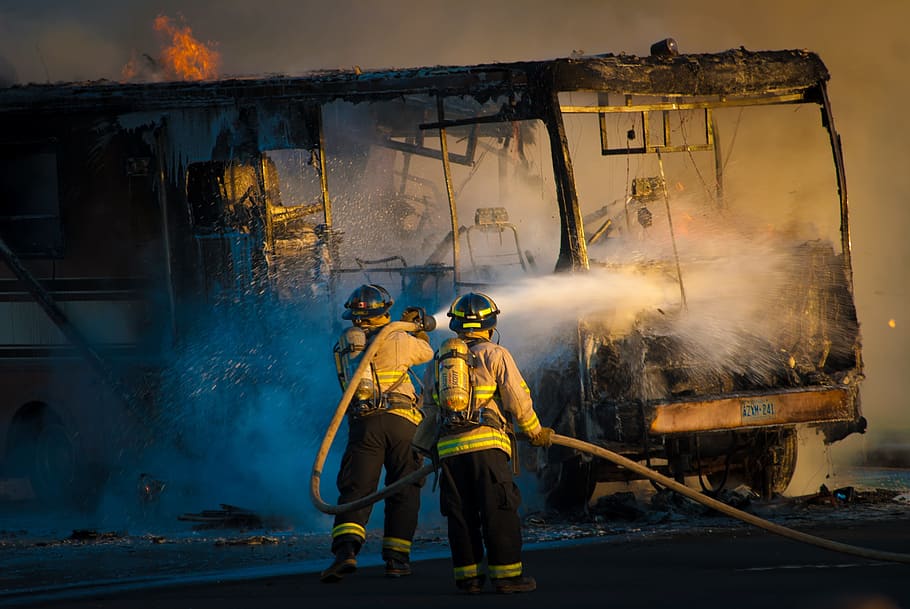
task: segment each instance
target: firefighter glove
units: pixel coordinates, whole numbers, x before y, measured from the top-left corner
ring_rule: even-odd
[[[418,332],[428,332],[433,331],[436,327],[436,321],[434,317],[426,314],[425,308],[417,307],[407,307],[404,311],[400,320],[413,323],[418,326]],[[418,338],[423,338],[427,335],[422,336],[418,336]]]
[[[548,427],[542,427],[538,433],[529,436],[529,442],[534,446],[546,448],[552,446],[552,437],[555,433],[553,429]]]
[[[403,312],[401,317],[401,321],[419,323],[422,316],[422,310],[418,307],[407,307]]]

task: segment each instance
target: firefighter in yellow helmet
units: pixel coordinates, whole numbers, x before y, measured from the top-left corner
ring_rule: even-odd
[[[420,468],[422,459],[412,449],[412,438],[422,417],[415,388],[410,377],[410,367],[431,361],[433,354],[426,332],[435,329],[435,321],[418,308],[407,308],[401,319],[417,323],[422,329],[412,333],[397,331],[390,333],[374,355],[367,373],[358,379],[351,379],[360,362],[359,357],[382,328],[391,321],[389,311],[394,301],[382,286],[370,284],[356,288],[346,302],[343,318],[352,322],[352,326],[343,332],[335,348],[336,367],[343,390],[351,382],[358,382],[358,387],[348,408],[349,435],[338,476],[339,504],[351,502],[376,491],[383,466],[386,472],[385,484],[389,485]],[[420,484],[416,483],[386,498],[382,556],[385,561],[385,574],[390,577],[410,576],[410,550],[418,519]],[[335,559],[320,575],[323,582],[336,582],[356,570],[356,558],[366,538],[366,526],[371,513],[371,505],[361,509],[336,515],[332,532],[332,549]]]
[[[499,310],[491,298],[483,293],[468,293],[456,299],[449,309],[450,327],[458,336],[443,342],[425,376],[424,417],[414,442],[418,450],[438,457],[441,469],[440,480],[441,512],[446,516],[456,587],[466,593],[480,593],[488,574],[497,593],[529,592],[536,589],[536,580],[524,574],[521,559],[521,527],[518,511],[521,499],[519,490],[513,479],[511,429],[512,424],[536,446],[550,446],[553,430],[541,426],[532,404],[529,390],[510,352],[504,347],[491,341]],[[487,554],[486,573],[482,567],[485,549]]]

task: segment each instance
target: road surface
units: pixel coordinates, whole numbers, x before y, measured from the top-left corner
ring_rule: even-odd
[[[115,582],[59,594],[38,593],[0,597],[0,605],[63,609],[167,607],[201,609],[381,607],[440,609],[451,607],[567,607],[743,609],[887,609],[910,608],[910,565],[866,560],[786,539],[753,527],[718,527],[652,537],[632,535],[527,544],[524,555],[525,571],[537,579],[539,588],[535,593],[508,596],[496,595],[489,588],[479,596],[466,597],[457,593],[451,579],[451,568],[444,551],[414,563],[415,574],[409,578],[387,579],[374,555],[368,565],[338,584],[322,584],[318,579],[316,562],[294,574],[244,579],[221,578],[160,580],[152,587],[126,585],[119,588]],[[816,535],[858,546],[894,552],[910,552],[910,512],[904,508],[880,520],[844,521],[803,529]]]

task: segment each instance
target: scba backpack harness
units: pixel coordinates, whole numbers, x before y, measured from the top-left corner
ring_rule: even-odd
[[[394,390],[406,379],[411,372],[409,367],[399,379],[384,392],[382,391],[375,365],[370,361],[369,373],[361,376],[348,409],[348,414],[356,418],[395,408],[410,408],[414,406],[414,401],[409,399],[405,400],[400,399],[401,394],[393,394]],[[372,338],[361,327],[353,326],[344,331],[334,349],[335,363],[339,381],[343,390],[347,388],[361,362],[362,356]]]
[[[476,365],[476,357],[471,351],[465,341],[459,338],[449,338],[443,342],[439,349],[436,368],[436,390],[443,422],[448,427],[461,426],[474,423],[474,375],[473,370]]]
[[[486,404],[494,399],[494,388],[489,388],[489,394],[478,390],[475,370],[478,366],[477,357],[471,350],[469,343],[459,337],[446,339],[439,348],[436,363],[435,387],[443,426],[451,430],[480,425],[503,429],[506,423],[495,416],[485,416],[486,409],[481,403]],[[471,345],[484,339],[470,339]]]

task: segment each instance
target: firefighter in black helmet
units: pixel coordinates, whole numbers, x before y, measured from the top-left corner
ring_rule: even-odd
[[[467,593],[480,593],[488,574],[497,593],[529,592],[536,589],[536,580],[524,574],[521,559],[521,528],[518,510],[521,499],[519,490],[513,479],[511,430],[512,424],[536,446],[550,446],[553,430],[541,426],[532,404],[529,390],[509,351],[491,340],[500,311],[491,298],[483,293],[468,293],[456,299],[449,309],[450,328],[457,333],[457,339],[447,339],[439,349],[425,376],[424,407],[425,418],[415,438],[415,447],[426,453],[436,453],[441,463],[440,488],[441,511],[448,521],[448,533],[457,589]],[[459,386],[459,379],[470,378],[469,387]],[[487,554],[486,573],[482,567],[485,549]]]
[[[409,376],[411,367],[430,361],[433,354],[426,331],[435,328],[435,322],[427,323],[422,309],[407,308],[401,320],[418,323],[422,329],[413,333],[398,331],[388,334],[371,361],[368,372],[358,379],[350,378],[360,363],[359,357],[382,327],[390,322],[390,311],[393,301],[388,292],[380,285],[370,284],[356,288],[345,303],[343,318],[353,323],[342,335],[335,348],[336,364],[343,390],[351,382],[358,382],[358,387],[348,408],[349,431],[347,444],[337,479],[340,505],[376,492],[383,466],[386,472],[385,483],[389,485],[420,468],[422,459],[413,452],[411,444],[415,430],[422,417],[415,388]],[[410,575],[410,549],[418,518],[420,485],[414,484],[386,499],[382,554],[389,578]],[[356,570],[356,557],[365,540],[371,505],[361,509],[336,515],[332,532],[332,549],[335,559],[321,574],[322,582],[336,582]]]

